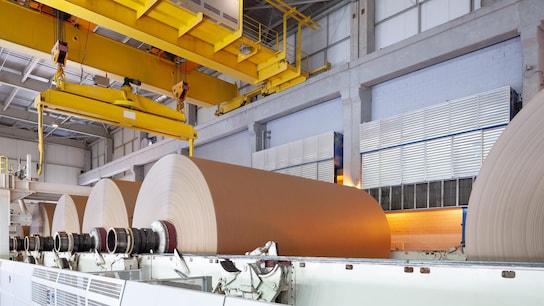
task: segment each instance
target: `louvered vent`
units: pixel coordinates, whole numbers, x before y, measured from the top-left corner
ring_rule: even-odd
[[[89,292],[91,292],[106,296],[111,298],[118,299],[119,299],[122,293],[122,284],[101,280],[93,279],[91,279],[89,290]]]
[[[88,305],[89,306],[110,306],[107,304],[105,304],[97,301],[91,300],[89,298],[87,306]]]
[[[58,278],[58,283],[73,287],[80,289],[86,290],[89,282],[89,280],[87,277],[83,277],[70,274],[66,273],[60,273],[59,277]]]
[[[59,306],[84,306],[86,305],[86,301],[85,297],[76,294],[61,290],[57,290],[56,301],[56,305]]]
[[[57,279],[59,273],[55,271],[50,271],[45,269],[35,268],[33,272],[33,277],[44,279],[46,280],[55,282]]]
[[[44,306],[51,305],[55,305],[55,289],[51,287],[38,283],[33,281],[31,285],[32,287],[32,302],[36,305],[40,305]]]

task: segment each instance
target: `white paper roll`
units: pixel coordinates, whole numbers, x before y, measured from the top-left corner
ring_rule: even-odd
[[[175,155],[168,155],[159,160],[150,170],[145,178],[139,193],[134,213],[133,227],[148,227],[155,220],[168,220],[175,226],[177,233],[177,248],[184,253],[242,254],[263,245],[268,241],[278,242],[280,255],[351,257],[389,257],[390,237],[388,224],[382,209],[374,199],[363,191],[349,187],[206,160]]]
[[[519,261],[544,262],[544,90],[537,94],[509,124],[491,150],[482,166],[472,190],[468,207],[466,226],[466,251],[468,260]]]
[[[30,235],[51,236],[51,225],[53,217],[56,204],[50,203],[39,203],[34,205],[35,206],[32,212],[32,220],[29,233]]]
[[[101,179],[92,189],[87,202],[85,209],[81,231],[88,234],[93,227],[102,227],[107,230],[111,227],[129,227],[131,223],[137,196],[141,183],[106,179]]]
[[[56,232],[64,231],[68,233],[81,233],[81,227],[88,197],[80,196],[73,196],[65,194],[60,197],[55,210],[52,223],[51,231],[52,235]]]

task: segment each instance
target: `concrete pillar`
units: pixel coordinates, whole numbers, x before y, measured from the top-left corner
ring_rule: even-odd
[[[143,182],[144,178],[145,178],[144,167],[143,165],[133,165],[132,167],[132,171],[134,175],[134,181],[137,182]]]
[[[519,30],[522,48],[523,90],[523,99],[524,103],[528,103],[531,99],[537,93],[544,88],[543,80],[544,74],[544,6],[541,0],[521,0],[519,4],[519,15],[520,23]]]
[[[344,112],[344,144],[343,161],[344,165],[343,169],[344,181],[344,185],[362,187],[361,174],[360,137],[360,123],[371,120],[371,97],[369,88],[360,86],[362,87],[351,87],[347,90],[342,91],[342,100]]]
[[[250,130],[250,136],[252,140],[255,143],[252,143],[252,153],[255,152],[263,150],[268,148],[270,136],[267,130],[267,128],[266,123],[261,123],[253,122],[252,127]]]
[[[364,56],[374,51],[375,42],[374,27],[375,20],[374,16],[375,16],[374,10],[375,0],[360,0],[352,2],[351,7],[352,16],[351,23],[351,59],[352,61]]]

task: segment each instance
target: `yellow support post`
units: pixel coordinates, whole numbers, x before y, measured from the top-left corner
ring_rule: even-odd
[[[45,144],[44,146],[43,127],[43,117],[44,105],[42,104],[37,104],[39,105],[35,105],[37,109],[38,113],[38,142],[39,158],[39,162],[37,168],[37,174],[40,176],[43,170],[44,154],[44,150]]]

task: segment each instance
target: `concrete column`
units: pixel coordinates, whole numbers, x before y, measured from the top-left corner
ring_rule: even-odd
[[[0,189],[0,259],[9,259],[9,237],[10,215],[10,191],[6,189]]]
[[[521,0],[519,4],[519,15],[520,23],[519,30],[522,48],[523,90],[523,102],[528,103],[538,92],[544,88],[543,80],[544,72],[544,3],[540,0]]]
[[[132,171],[134,174],[134,181],[137,182],[143,182],[144,178],[145,178],[144,167],[143,165],[133,165],[132,170]]]
[[[253,122],[253,126],[250,130],[250,136],[253,142],[255,143],[252,143],[252,153],[255,152],[263,150],[268,148],[269,138],[270,140],[269,135],[267,129],[266,123],[261,123]]]
[[[351,61],[355,60],[368,54],[373,52],[375,48],[375,36],[374,32],[375,14],[374,12],[375,8],[375,0],[360,0],[352,2],[351,11],[352,9],[351,36]]]
[[[362,187],[361,174],[360,139],[360,123],[371,120],[371,102],[370,89],[365,87],[350,87],[349,90],[342,91],[342,98],[344,113],[344,144],[343,161],[344,165],[343,169],[344,181],[344,185]]]

